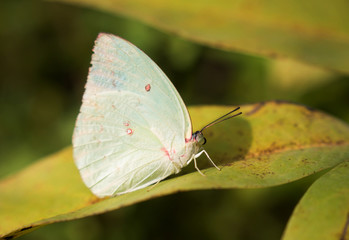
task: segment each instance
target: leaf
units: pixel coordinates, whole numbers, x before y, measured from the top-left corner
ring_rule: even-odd
[[[323,69],[288,59],[282,59],[284,60],[271,61],[269,65],[270,67],[270,84],[276,93],[273,97],[277,99],[280,98],[282,99],[287,94],[288,97],[293,96],[297,99],[309,92],[325,85],[333,83],[336,79],[337,75],[325,69]]]
[[[289,222],[283,237],[284,240],[295,239],[299,240],[306,239],[316,239],[341,240],[348,239],[349,235],[349,161],[342,163],[319,179],[310,187],[297,206]]]
[[[196,172],[192,165],[184,169],[181,176],[174,176],[170,179],[161,182],[156,186],[112,198],[98,199],[83,185],[72,159],[72,151],[70,147],[39,161],[20,172],[14,175],[4,179],[0,183],[0,237],[8,237],[17,236],[36,227],[56,222],[70,220],[113,210],[142,201],[178,192],[203,189],[238,188],[255,188],[275,186],[299,179],[317,172],[334,166],[348,159],[349,153],[349,127],[344,123],[326,114],[297,105],[280,102],[269,102],[242,106],[243,115],[207,129],[204,133],[208,142],[205,147],[211,157],[223,170],[218,171],[210,165],[205,157],[200,157],[199,166],[206,175],[205,178]],[[221,106],[203,106],[189,108],[194,126],[198,129],[215,118],[229,111],[233,107]]]
[[[237,51],[270,57],[287,57],[304,62],[349,73],[349,15],[347,14],[349,7],[348,1],[342,0],[333,0],[330,5],[327,1],[310,0],[305,2],[288,0],[284,1],[273,1],[266,4],[257,0],[237,1],[227,1],[223,0],[209,1],[194,0],[190,1],[180,0],[175,1],[141,0],[129,0],[125,1],[111,0],[98,1],[94,0],[58,0],[58,1],[87,6],[134,18],[160,29],[174,33],[188,39],[217,48],[233,51]]]

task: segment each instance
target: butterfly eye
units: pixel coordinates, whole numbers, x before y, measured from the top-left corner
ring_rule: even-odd
[[[198,131],[194,133],[194,137],[196,141],[197,142],[202,145],[204,145],[206,143],[206,139],[200,131]]]

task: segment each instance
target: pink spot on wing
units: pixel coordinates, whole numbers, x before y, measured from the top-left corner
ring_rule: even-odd
[[[123,123],[125,127],[126,126],[129,126],[130,124],[128,121]]]
[[[148,83],[145,87],[145,89],[148,93],[150,91],[151,87],[150,83],[149,85]]]
[[[172,159],[170,155],[169,154],[168,150],[165,148],[161,148],[161,151],[163,151],[167,157],[168,157],[171,162],[172,160]]]
[[[133,134],[133,130],[129,128],[126,130],[126,131],[128,135],[132,135]]]

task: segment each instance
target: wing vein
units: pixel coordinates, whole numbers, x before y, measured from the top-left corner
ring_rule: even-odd
[[[148,164],[158,161],[162,158],[164,157],[160,157],[156,159],[149,162],[143,164],[135,168],[119,177],[114,180],[116,180],[120,179],[133,172],[141,168],[142,168]],[[106,175],[101,179],[91,186],[89,187],[92,188],[96,186],[96,185],[100,183],[114,172],[112,171]]]

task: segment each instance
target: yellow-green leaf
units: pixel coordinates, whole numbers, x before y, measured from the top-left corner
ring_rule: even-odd
[[[223,168],[220,172],[210,165],[205,157],[200,157],[199,166],[207,177],[203,177],[195,171],[192,165],[184,169],[181,176],[174,176],[170,179],[161,182],[153,188],[148,188],[111,198],[99,199],[92,195],[82,182],[73,161],[71,148],[67,148],[53,155],[43,159],[14,175],[3,179],[0,183],[0,236],[6,237],[17,236],[31,230],[36,227],[55,222],[69,220],[113,210],[149,199],[182,191],[219,188],[248,188],[267,187],[286,183],[307,176],[324,169],[332,167],[348,159],[349,155],[349,127],[344,123],[326,114],[302,106],[280,102],[269,102],[242,106],[243,115],[210,128],[204,132],[208,142],[205,147],[213,160]],[[225,106],[204,106],[189,108],[195,130],[233,108]]]
[[[87,6],[123,15],[137,19],[160,29],[174,33],[191,40],[223,49],[274,57],[287,57],[349,73],[349,2],[345,0],[320,1],[316,0],[300,1],[289,0],[281,1],[270,1],[266,2],[254,0],[237,1],[221,0],[210,1],[194,0],[189,1],[183,0],[168,1],[150,0],[146,1],[142,0],[57,0],[64,2]]]
[[[303,197],[297,206],[289,222],[283,238],[285,240],[291,240],[295,239],[300,240],[316,239],[339,240],[344,240],[349,238],[349,162],[348,161],[339,165],[323,176],[314,183]]]

